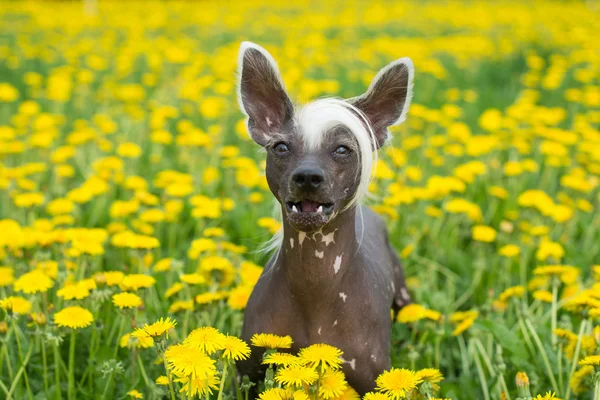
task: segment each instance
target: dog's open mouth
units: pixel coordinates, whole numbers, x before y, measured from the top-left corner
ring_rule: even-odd
[[[290,201],[286,203],[289,213],[293,215],[298,213],[300,214],[313,213],[319,215],[328,216],[332,213],[334,204],[332,203],[323,203],[307,200],[295,202]]]

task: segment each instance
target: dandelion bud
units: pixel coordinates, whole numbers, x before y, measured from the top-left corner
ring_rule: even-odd
[[[8,325],[6,321],[0,321],[0,332],[1,334],[5,334],[8,330]]]
[[[525,372],[518,372],[516,375],[516,384],[518,392],[518,399],[524,400],[525,399],[531,399],[530,385],[529,378]]]

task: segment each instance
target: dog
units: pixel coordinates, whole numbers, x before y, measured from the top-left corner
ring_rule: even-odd
[[[405,121],[412,94],[413,64],[409,58],[403,58],[389,64],[378,72],[364,95],[346,100],[331,98],[318,99],[303,106],[294,106],[286,91],[275,60],[265,49],[253,43],[243,42],[239,52],[238,95],[241,109],[247,117],[248,132],[255,142],[266,150],[266,176],[269,187],[281,207],[283,225],[276,252],[267,264],[249,299],[243,323],[242,336],[248,342],[255,332],[289,335],[295,340],[291,352],[316,343],[326,343],[343,350],[343,369],[349,384],[361,395],[374,389],[376,377],[391,366],[390,354],[392,322],[391,309],[398,310],[411,302],[400,260],[390,244],[384,221],[370,209],[360,205],[360,200],[366,195],[377,150],[389,137],[388,127]],[[254,347],[251,358],[238,364],[238,371],[255,382],[264,376],[261,350]]]

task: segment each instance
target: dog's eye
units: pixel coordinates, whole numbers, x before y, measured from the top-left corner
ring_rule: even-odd
[[[273,151],[278,155],[286,155],[288,152],[289,154],[289,149],[287,145],[285,143],[281,142],[279,143],[278,143],[273,147]]]
[[[350,154],[351,152],[351,150],[346,146],[341,145],[337,147],[334,152],[334,155],[339,156],[346,156]]]

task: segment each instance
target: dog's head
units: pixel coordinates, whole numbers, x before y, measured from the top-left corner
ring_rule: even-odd
[[[413,72],[412,61],[407,58],[400,59],[383,68],[376,76],[365,94],[348,100],[320,99],[301,107],[295,108],[287,94],[275,61],[265,49],[252,43],[243,42],[239,54],[239,99],[242,110],[248,117],[247,122],[248,130],[253,139],[267,150],[266,176],[271,191],[282,205],[284,217],[297,231],[312,232],[319,230],[339,213],[352,206],[367,192],[375,152],[388,138],[388,127],[404,121],[410,103]]]

